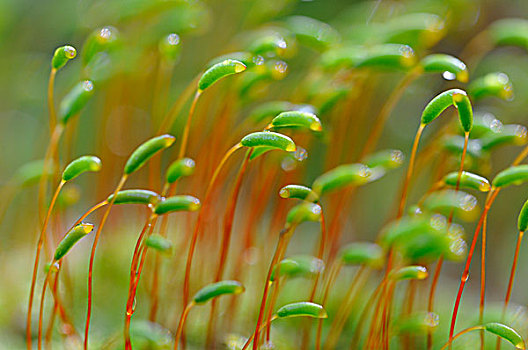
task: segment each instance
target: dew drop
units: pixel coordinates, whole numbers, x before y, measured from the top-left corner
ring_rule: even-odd
[[[473,196],[468,194],[468,195],[463,196],[460,200],[460,205],[461,209],[468,212],[472,210],[476,207],[477,203],[477,199]]]
[[[303,148],[299,146],[297,146],[297,148],[295,152],[293,152],[293,155],[296,160],[300,162],[304,161],[308,156],[308,152]]]
[[[456,78],[456,74],[453,73],[448,71],[444,71],[442,75],[445,80],[450,80],[448,81],[455,80]]]
[[[167,40],[168,44],[172,45],[174,46],[179,44],[180,42],[180,38],[177,34],[173,33],[169,35],[168,34]]]
[[[294,158],[287,156],[288,157],[284,157],[281,163],[281,167],[284,171],[288,172],[294,170],[297,166],[297,162]]]
[[[490,126],[490,130],[495,133],[501,133],[503,129],[503,125],[501,121],[495,118],[489,125]]]
[[[442,230],[446,228],[447,223],[447,219],[445,216],[438,214],[436,214],[431,217],[430,222],[431,227],[432,227],[437,230]]]
[[[83,90],[87,91],[88,92],[93,90],[93,83],[91,81],[87,80],[84,80],[81,85]]]
[[[254,64],[258,66],[262,65],[265,61],[264,57],[260,55],[256,55],[258,56],[254,56],[252,60]]]
[[[436,327],[439,323],[439,317],[436,313],[430,312],[428,313],[427,313],[424,320],[426,325],[429,327]]]

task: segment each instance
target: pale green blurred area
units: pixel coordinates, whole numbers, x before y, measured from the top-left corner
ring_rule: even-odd
[[[84,40],[94,29],[109,25],[117,27],[126,38],[130,54],[122,63],[129,91],[137,92],[134,103],[126,106],[128,124],[138,123],[133,139],[149,138],[151,130],[141,128],[149,112],[150,92],[141,87],[142,78],[154,71],[153,59],[148,54],[162,36],[172,32],[178,33],[182,40],[182,58],[174,70],[169,100],[173,100],[213,57],[240,49],[238,38],[268,22],[278,22],[287,15],[310,16],[329,23],[342,34],[344,43],[361,43],[376,39],[370,27],[407,12],[430,12],[449,19],[448,33],[431,51],[458,55],[471,38],[496,19],[514,17],[528,18],[528,1],[481,1],[461,0],[371,1],[325,0],[303,1],[243,1],[233,0],[154,2],[142,0],[59,1],[21,0],[0,0],[0,185],[6,183],[21,165],[43,157],[49,134],[46,95],[51,56],[56,47],[66,44],[74,45],[81,53]],[[33,185],[15,196],[0,225],[0,349],[23,348],[24,324],[35,234],[37,230],[36,189]],[[515,242],[517,213],[528,194],[526,187],[505,190],[505,195],[499,197],[489,218],[488,299],[491,303],[502,301]],[[107,337],[120,329],[122,321],[123,296],[126,292],[126,273],[134,241],[112,237],[105,241],[99,255],[99,285],[111,284],[115,291],[98,300],[92,338]],[[506,47],[494,50],[476,67],[469,67],[472,79],[497,70],[510,76],[516,94],[512,102],[485,98],[475,109],[494,113],[505,123],[528,124],[528,54],[517,48]],[[379,147],[401,148],[407,154],[421,111],[429,99],[442,89],[457,85],[438,76],[428,76],[420,79],[409,88],[388,123]],[[383,223],[378,213],[389,211],[397,182],[388,178],[358,192],[356,209],[362,212],[356,218],[356,238],[373,240]],[[318,55],[315,51],[301,47],[297,56],[288,61],[289,76],[266,96],[266,101],[281,97],[281,92],[292,90]],[[438,332],[444,336],[462,265],[449,263],[441,279],[438,304],[443,322]],[[96,148],[95,137],[108,141],[110,132],[97,124],[97,117],[80,120],[80,130],[73,154],[93,153]],[[79,56],[59,72],[56,83],[57,101],[80,79],[82,62]],[[513,299],[522,305],[528,302],[526,275],[528,271],[528,254],[522,248]],[[88,242],[83,242],[79,248],[83,253],[71,259],[72,285],[85,285]],[[396,72],[376,77],[379,96],[374,97],[369,107],[378,109],[400,77]],[[92,178],[79,181],[82,200],[69,214],[70,219],[96,201],[94,192],[86,185]],[[520,149],[509,146],[493,154],[494,173],[508,165]],[[76,289],[79,293],[68,301],[74,305],[74,318],[80,325],[85,319],[85,291]],[[475,307],[479,286],[475,283],[468,288],[462,307]],[[308,162],[307,177],[312,179],[321,172],[316,151]],[[106,100],[100,94],[89,108],[91,112],[100,112]],[[140,224],[142,212],[137,211],[137,222],[127,223],[134,232]],[[122,157],[126,151],[117,144],[111,151]],[[459,321],[459,325],[470,324],[476,320],[467,318]],[[206,326],[195,316],[199,333]],[[474,225],[466,225],[466,233],[470,237]],[[471,278],[477,281],[479,274],[477,265]],[[522,330],[527,323],[519,322]],[[411,197],[417,200],[418,191]],[[474,267],[480,258],[476,255]],[[130,135],[120,135],[124,140]]]

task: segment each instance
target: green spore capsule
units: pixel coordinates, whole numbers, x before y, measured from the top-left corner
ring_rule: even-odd
[[[238,52],[233,52],[218,56],[209,61],[206,66],[211,67],[226,60],[230,59],[242,62],[247,68],[250,68],[261,65],[265,62],[261,56],[256,56],[252,53],[243,51]]]
[[[524,49],[528,49],[528,20],[517,18],[511,18],[509,19],[503,19],[493,22],[488,29],[489,35],[493,44],[499,46],[508,45],[520,47]]]
[[[485,178],[481,176],[464,170],[460,176],[459,188],[465,188],[477,190],[481,192],[487,192],[491,189],[491,185],[489,181]],[[448,174],[444,176],[443,181],[446,185],[455,187],[457,185],[459,174],[457,170]]]
[[[445,33],[445,23],[439,16],[429,13],[411,13],[393,18],[387,23],[385,28],[386,34],[385,42],[402,43],[419,47],[430,47],[436,43]]]
[[[508,101],[513,99],[513,87],[509,78],[505,73],[499,72],[493,72],[495,73],[490,73],[482,77],[476,79],[472,81],[468,88],[469,93],[475,100],[490,96],[494,96]]]
[[[407,69],[415,64],[415,56],[414,52],[410,46],[398,44],[383,44],[368,49],[365,57],[359,61],[356,65],[357,68],[374,68],[397,69]]]
[[[167,171],[166,176],[166,181],[169,183],[173,183],[182,177],[193,175],[195,167],[195,163],[193,159],[189,158],[183,158],[175,161],[170,165]]]
[[[483,325],[484,329],[488,332],[496,335],[509,342],[514,345],[518,349],[525,349],[524,341],[520,334],[512,328],[500,323],[493,322]]]
[[[300,317],[304,316],[314,318],[327,318],[328,316],[325,310],[321,305],[310,302],[296,302],[283,306],[277,310],[276,314],[278,318]]]
[[[187,195],[177,195],[162,200],[155,204],[154,209],[154,214],[161,215],[177,211],[197,211],[201,206],[199,199],[195,197]]]
[[[452,96],[454,105],[458,109],[459,120],[463,130],[468,133],[471,131],[473,124],[473,111],[471,103],[469,98],[465,92],[461,90],[461,91],[454,92]]]
[[[317,204],[305,202],[294,207],[289,211],[287,215],[286,222],[291,225],[295,224],[299,224],[306,221],[310,221],[317,222],[321,220],[321,215],[322,211],[321,207]]]
[[[68,61],[76,57],[77,53],[76,49],[74,47],[67,45],[59,47],[55,51],[52,60],[51,65],[54,70],[58,70],[65,66]]]
[[[82,60],[85,65],[89,63],[97,54],[104,51],[108,51],[114,48],[117,43],[119,38],[119,34],[117,29],[111,26],[107,26],[96,30],[90,34],[83,47],[82,52]]]
[[[332,48],[323,53],[321,56],[319,64],[321,65],[323,69],[331,71],[336,70],[340,68],[353,68],[366,57],[365,48],[361,46],[348,46],[346,47]]]
[[[384,253],[382,248],[378,245],[374,243],[366,242],[356,242],[348,245],[344,248],[341,254],[341,260],[344,264],[351,265],[365,265],[376,268],[380,268],[383,264],[384,258]]]
[[[524,232],[527,230],[528,226],[528,199],[524,204],[519,214],[518,221],[518,229],[520,232]]]
[[[161,55],[165,60],[174,62],[179,58],[181,50],[181,43],[180,38],[176,33],[171,33],[161,39],[158,46],[159,51]]]
[[[447,260],[459,260],[461,255],[454,255],[451,249],[452,239],[448,236],[445,225],[443,230],[430,230],[418,233],[408,238],[408,239],[399,241],[397,249],[408,262],[419,262],[423,263],[433,262],[442,256]],[[437,216],[432,216],[431,219],[434,220],[445,221],[445,217]]]
[[[206,286],[197,292],[193,298],[193,302],[196,304],[203,304],[212,299],[222,295],[231,294],[239,294],[245,291],[244,286],[240,282],[231,280],[227,280],[211,284]]]
[[[312,202],[318,202],[319,197],[312,189],[306,186],[298,185],[290,184],[292,185],[287,185],[281,188],[279,192],[280,197],[285,198],[293,198],[303,200],[308,200]]]
[[[420,312],[397,320],[394,325],[396,330],[398,334],[409,334],[413,335],[424,334],[433,330],[438,326],[439,322],[439,317],[436,313],[430,312]]]
[[[270,57],[279,56],[279,57],[283,56],[287,48],[287,43],[284,37],[283,37],[277,33],[273,33],[268,35],[262,36],[252,41],[247,50],[256,55],[261,55]]]
[[[13,176],[13,180],[20,186],[26,187],[37,183],[46,171],[46,176],[52,176],[54,173],[56,167],[53,161],[50,160],[46,167],[43,159],[31,161],[19,167]]]
[[[214,65],[205,71],[200,79],[198,83],[198,91],[203,91],[215,83],[219,80],[227,76],[238,73],[242,72],[246,69],[246,65],[239,61],[231,59],[228,59]]]
[[[448,216],[452,212],[456,217],[469,222],[475,220],[477,217],[480,209],[476,197],[463,191],[457,191],[448,189],[431,193],[423,202],[423,208],[431,212],[439,213]]]
[[[366,157],[365,161],[365,165],[370,168],[381,167],[385,169],[392,169],[400,167],[403,163],[405,158],[404,154],[399,150],[393,149],[389,149],[380,151]]]
[[[322,125],[319,119],[315,114],[306,112],[298,111],[286,111],[288,112],[283,112],[278,115],[271,121],[270,126],[274,128],[295,127],[304,127],[316,132],[322,131]]]
[[[398,245],[409,240],[413,237],[435,230],[437,225],[432,225],[433,223],[430,218],[423,215],[408,217],[404,217],[388,224],[383,228],[381,236],[381,244],[385,247],[389,247],[394,245]]]
[[[268,152],[273,150],[277,148],[275,148],[266,146],[256,146],[258,147],[254,147],[253,151],[250,156],[250,160],[253,160],[263,155]]]
[[[63,258],[69,251],[78,241],[89,233],[93,230],[93,224],[85,223],[80,223],[70,230],[66,235],[61,241],[55,251],[54,258],[57,261]]]
[[[136,204],[153,205],[157,203],[160,199],[160,195],[157,193],[149,190],[137,189],[131,189],[129,190],[122,190],[118,192],[115,199],[114,204]],[[108,203],[112,202],[114,196],[112,193],[106,200]]]
[[[142,167],[152,156],[158,152],[171,146],[175,142],[175,137],[171,135],[166,134],[164,135],[158,136],[150,139],[139,146],[131,155],[125,164],[124,173],[128,175],[136,171]]]
[[[65,125],[69,120],[72,117],[78,114],[81,110],[87,103],[93,95],[94,91],[94,86],[92,81],[88,80],[84,80],[79,83],[73,87],[70,91],[62,100],[59,107],[58,115],[60,119],[61,124]]]
[[[492,114],[486,112],[484,113],[480,112],[479,114],[478,112],[474,114],[474,122],[473,127],[470,134],[470,138],[477,139],[489,135],[500,134],[503,130],[503,123]]]
[[[309,277],[314,276],[319,273],[324,269],[324,263],[321,259],[311,256],[300,255],[284,259],[275,266],[274,267],[270,279],[271,282],[275,281],[278,270],[279,277],[285,276],[289,278],[300,277]]]
[[[145,245],[150,248],[154,249],[162,253],[168,253],[172,250],[173,246],[172,242],[166,238],[160,235],[153,234],[151,235],[145,239]]]
[[[52,271],[50,272],[56,273],[59,269],[59,264],[56,262],[48,262],[44,265],[43,269],[45,274],[47,274],[51,269]]]
[[[300,43],[320,51],[323,51],[341,41],[339,33],[328,24],[312,18],[303,16],[291,16],[286,19],[286,26],[296,37]]]
[[[499,146],[510,145],[515,145],[519,146],[524,145],[528,142],[528,132],[527,128],[521,125],[513,124],[503,125],[501,133],[491,133],[486,135],[481,138],[480,142],[484,151],[489,151]]]
[[[101,160],[95,156],[83,156],[69,163],[63,172],[62,177],[62,181],[69,181],[75,178],[85,172],[97,172],[101,170],[102,164]]]
[[[268,132],[258,132],[252,133],[244,137],[240,142],[241,145],[247,147],[260,147],[264,146],[276,149],[280,149],[289,152],[293,152],[296,150],[296,146],[292,139],[282,134],[274,132]]]
[[[528,165],[520,165],[516,166],[512,166],[502,171],[496,175],[492,182],[492,188],[500,188],[505,187],[511,185],[520,185],[528,180]]]
[[[355,186],[364,184],[368,182],[371,175],[371,169],[365,165],[357,163],[358,164],[351,164],[341,165],[327,172],[316,178],[312,186],[313,191],[321,195],[346,186],[355,185]]]
[[[420,61],[420,66],[423,68],[424,72],[431,73],[443,73],[444,78],[451,80],[456,78],[460,82],[464,83],[468,82],[469,78],[469,74],[466,65],[459,59],[453,56],[445,54],[433,54],[427,56]],[[452,75],[453,79],[450,79]]]
[[[391,272],[389,275],[389,278],[399,281],[404,280],[408,280],[413,279],[422,280],[428,277],[427,269],[423,266],[415,265],[407,266]]]

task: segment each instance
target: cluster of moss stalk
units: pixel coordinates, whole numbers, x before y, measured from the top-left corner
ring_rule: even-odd
[[[433,13],[405,14],[384,25],[377,42],[350,46],[332,26],[309,17],[291,16],[251,32],[234,50],[211,60],[177,96],[170,93],[185,37],[169,32],[147,50],[157,58],[153,78],[151,137],[139,143],[124,160],[104,148],[98,156],[84,155],[73,160],[62,135],[73,135],[79,118],[95,118],[97,102],[110,103],[118,94],[110,86],[126,74],[119,68],[130,43],[121,29],[108,26],[94,30],[81,48],[82,78],[57,104],[53,84],[78,51],[70,45],[57,48],[52,56],[48,90],[49,142],[42,160],[24,166],[8,185],[10,190],[37,181],[40,229],[29,241],[37,242],[29,292],[26,326],[27,350],[49,348],[61,339],[67,348],[139,348],[266,349],[276,342],[277,348],[308,349],[381,349],[452,348],[469,331],[481,332],[480,341],[472,347],[484,349],[488,333],[496,336],[496,349],[506,344],[525,349],[522,331],[512,327],[508,314],[522,238],[528,226],[528,201],[518,211],[518,238],[501,315],[491,323],[485,316],[487,217],[499,193],[528,181],[528,146],[517,152],[507,169],[494,169],[490,156],[498,147],[527,145],[527,128],[516,124],[504,124],[491,114],[477,112],[483,98],[511,100],[513,88],[507,75],[500,72],[474,77],[471,73],[489,50],[506,45],[528,49],[528,21],[503,18],[474,37],[460,57],[435,52],[435,44],[446,35],[449,22]],[[98,284],[96,265],[100,254],[96,250],[104,235],[114,235],[125,229],[122,240],[136,240],[130,259],[127,295],[123,295],[122,322],[118,336],[97,340],[90,330],[99,320],[92,315],[97,291],[114,292],[114,286]],[[401,124],[401,134],[417,133],[407,149],[379,149],[384,130],[406,90],[423,76],[436,74],[453,81],[424,100],[413,131]],[[349,230],[348,215],[358,210],[357,193],[390,176],[401,180],[392,212],[371,241],[357,241]],[[94,203],[71,219],[57,208],[71,182],[84,173],[102,171],[91,178],[113,187]],[[73,286],[61,287],[63,275],[76,273],[62,267],[72,254],[83,254],[77,242],[90,239],[91,249],[86,263],[87,281],[76,287],[86,291],[86,300],[75,300],[75,308],[84,310],[85,318],[73,317],[73,306],[66,300]],[[444,261],[459,262],[461,280],[449,306],[451,318],[439,318],[435,295]],[[459,308],[479,238],[481,242],[480,311]],[[295,79],[296,88],[278,101],[267,97],[294,67],[286,63],[310,51],[310,63]],[[361,110],[360,105],[373,96],[375,76],[396,75],[400,79],[378,110]],[[127,204],[139,205],[147,213],[141,227],[130,226],[114,207]],[[479,313],[474,324],[466,329],[457,327],[457,317]],[[292,254],[291,241],[304,234],[303,255]],[[196,324],[187,322],[197,306],[204,310]],[[476,221],[473,236],[464,237],[461,221],[468,228]],[[120,170],[103,173],[106,163]],[[435,134],[422,141],[422,134],[429,129]],[[58,218],[68,225],[57,232]],[[441,323],[449,333],[434,332]],[[297,322],[280,320],[293,317],[305,317]],[[484,202],[476,197],[486,192]]]

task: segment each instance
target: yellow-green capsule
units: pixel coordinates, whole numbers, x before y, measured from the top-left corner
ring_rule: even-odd
[[[517,46],[528,50],[528,22],[526,19],[516,18],[510,18],[508,19],[503,19],[493,22],[487,30],[493,44],[498,46],[507,45]]]
[[[421,216],[405,217],[387,224],[383,229],[381,235],[381,243],[384,247],[388,247],[401,244],[403,242],[409,241],[412,237],[433,231],[437,228],[433,226],[429,216],[419,215]]]
[[[182,158],[173,162],[169,167],[166,174],[166,179],[167,183],[173,183],[182,177],[193,175],[195,167],[195,163],[193,159],[189,158]]]
[[[304,202],[294,207],[289,211],[287,215],[286,222],[291,225],[294,224],[299,224],[306,221],[312,221],[316,222],[321,220],[321,215],[322,211],[321,207],[317,204],[306,202]]]
[[[285,198],[294,198],[304,200],[308,200],[312,202],[318,202],[319,197],[312,189],[306,186],[298,185],[290,184],[292,185],[287,185],[281,188],[279,192],[280,197]]]
[[[327,172],[316,178],[312,186],[313,191],[321,195],[331,191],[339,189],[343,187],[353,185],[355,186],[362,185],[368,182],[372,172],[370,168],[365,165],[357,163],[358,164],[351,164],[341,165]]]
[[[458,109],[460,124],[465,132],[469,132],[471,129],[473,121],[473,115],[470,101],[465,91],[458,89],[451,89],[441,93],[432,99],[427,105],[422,113],[421,124],[426,125],[435,120],[444,110],[453,105]]]
[[[273,282],[276,278],[277,270],[279,274],[279,277],[286,276],[289,278],[300,277],[312,277],[319,273],[323,271],[324,267],[324,263],[322,260],[312,256],[302,255],[294,256],[284,259],[276,265],[274,267],[271,275],[269,280]]]
[[[291,16],[286,19],[286,26],[296,37],[300,43],[320,51],[324,51],[329,47],[340,42],[341,39],[339,34],[336,30],[326,23],[320,21],[313,18],[302,16]]]
[[[160,199],[160,195],[154,191],[139,189],[132,189],[128,190],[122,190],[118,192],[115,199],[114,204],[136,204],[153,205],[157,203]],[[112,193],[106,200],[108,203],[112,202],[114,196]]]
[[[366,242],[357,242],[347,245],[342,251],[341,256],[341,260],[344,264],[351,265],[365,265],[376,268],[380,268],[383,264],[384,260],[384,253],[382,248],[378,245],[374,243]]]
[[[352,68],[356,66],[359,62],[365,58],[366,54],[365,47],[359,46],[347,46],[345,47],[331,48],[325,52],[321,55],[319,63],[323,69],[332,71],[341,68]]]
[[[168,253],[172,250],[173,246],[172,242],[166,238],[160,235],[153,234],[151,235],[145,239],[145,245],[148,247],[158,251],[162,253]]]
[[[513,184],[516,185],[520,185],[528,180],[528,165],[519,165],[517,166],[513,166],[506,169],[502,171],[496,175],[492,182],[492,186],[495,188],[500,188],[508,186]]]
[[[154,214],[161,215],[177,211],[197,211],[201,206],[199,199],[195,197],[187,195],[177,195],[163,199],[155,204],[154,209]]]
[[[246,65],[239,61],[231,59],[226,60],[221,62],[214,65],[205,71],[200,79],[198,83],[198,90],[202,91],[206,89],[224,77],[234,74],[243,72],[246,68]]]
[[[468,188],[477,190],[481,192],[487,192],[491,189],[491,185],[489,181],[485,178],[481,176],[467,171],[463,171],[460,177],[459,188]],[[448,174],[444,176],[443,181],[446,185],[455,187],[457,184],[459,176],[459,172],[455,171]]]
[[[53,69],[58,70],[65,66],[68,61],[74,58],[75,58],[77,53],[75,48],[69,45],[65,45],[60,47],[55,50],[52,60],[51,65]]]
[[[54,260],[58,260],[62,259],[77,242],[93,230],[93,224],[85,223],[80,223],[71,229],[61,241],[57,247],[54,254]]]
[[[173,62],[177,60],[180,56],[181,46],[180,38],[176,33],[171,33],[162,38],[159,43],[158,48],[161,55],[165,60]]]
[[[499,72],[494,72],[485,75],[485,76],[476,79],[471,82],[468,87],[468,90],[470,94],[475,100],[490,96],[494,96],[506,100],[513,100],[513,87],[509,78],[505,73]]]
[[[492,322],[493,323],[488,323],[483,326],[486,331],[490,333],[494,334],[509,342],[514,345],[518,349],[525,349],[524,341],[521,335],[517,331],[510,327],[500,323]]]
[[[85,43],[82,50],[82,60],[85,65],[89,63],[98,53],[111,50],[116,47],[119,38],[119,34],[117,29],[111,26],[107,26],[96,30],[90,34]]]
[[[218,56],[212,59],[207,63],[206,67],[211,67],[217,64],[225,61],[229,59],[239,61],[243,63],[248,69],[253,67],[263,65],[264,61],[261,56],[256,56],[252,53],[243,51],[238,52],[233,52]]]
[[[245,136],[240,142],[241,145],[247,147],[263,147],[261,146],[270,147],[276,149],[280,149],[289,152],[293,152],[296,150],[296,146],[292,139],[285,135],[279,133],[273,132],[269,132],[266,131],[262,132],[256,132]]]
[[[528,142],[528,132],[527,128],[521,125],[513,124],[503,125],[501,133],[490,133],[483,136],[480,140],[480,142],[484,151],[489,151],[496,147],[506,145],[515,145],[519,146],[524,145]]]
[[[62,181],[69,181],[75,178],[85,172],[97,172],[101,170],[102,164],[101,160],[95,156],[82,156],[68,164],[62,174]]]
[[[403,280],[413,279],[422,280],[428,277],[427,269],[423,266],[415,265],[407,266],[391,272],[389,278],[400,281]]]
[[[455,255],[452,249],[453,239],[447,234],[446,225],[444,225],[443,229],[430,229],[426,231],[417,233],[414,235],[409,237],[405,240],[400,240],[396,248],[405,259],[410,262],[420,262],[422,263],[435,261],[442,256],[447,260],[459,260],[459,255]],[[445,221],[444,217],[438,217],[432,216],[431,220]]]
[[[476,197],[463,191],[457,191],[448,189],[445,190],[434,192],[427,196],[423,203],[423,208],[431,212],[438,213],[448,216],[452,213],[457,217],[468,222],[475,220],[478,216],[480,209]]]
[[[371,155],[367,156],[364,162],[366,166],[370,168],[381,167],[385,169],[392,169],[400,167],[403,163],[405,158],[403,153],[399,150],[393,149],[388,149],[377,152]]]
[[[126,174],[130,174],[136,171],[142,167],[152,156],[158,152],[171,146],[175,142],[175,137],[168,134],[155,137],[148,140],[139,146],[131,155],[127,161],[125,165],[124,172]]]
[[[410,13],[395,17],[388,22],[383,29],[386,32],[384,42],[400,43],[410,45],[414,47],[423,47],[428,48],[433,46],[445,33],[445,22],[437,15],[429,13]]]
[[[470,132],[472,128],[473,124],[473,111],[471,103],[469,97],[465,91],[460,90],[453,93],[452,97],[453,99],[453,103],[457,110],[458,111],[459,121],[462,127],[465,132]]]
[[[283,306],[277,310],[276,314],[279,318],[298,317],[304,316],[314,318],[327,318],[328,316],[325,310],[321,305],[310,302],[296,302]]]
[[[528,199],[524,204],[519,214],[518,221],[518,229],[520,232],[524,232],[527,230],[528,226]]]
[[[414,51],[410,46],[398,44],[382,44],[368,49],[365,57],[361,58],[356,65],[357,68],[374,68],[397,69],[407,69],[414,65],[416,60]]]
[[[239,294],[245,291],[244,286],[240,282],[232,280],[225,280],[205,286],[194,295],[193,300],[194,304],[203,304],[212,299],[222,295],[231,294]]]
[[[432,331],[438,326],[439,322],[439,317],[436,313],[430,312],[421,312],[411,315],[398,319],[395,323],[396,332],[399,334],[404,334],[417,335]]]
[[[444,73],[446,72],[451,74],[444,74],[444,77],[451,75],[459,81],[465,83],[469,80],[469,74],[466,65],[459,59],[453,56],[445,54],[432,54],[427,56],[420,61],[420,66],[423,68],[424,72],[433,73]]]
[[[94,91],[94,86],[92,81],[88,80],[84,80],[74,86],[66,96],[62,100],[59,106],[58,114],[61,124],[65,125],[70,118],[78,114],[81,110],[87,103],[93,95]]]
[[[309,129],[313,131],[322,131],[322,125],[319,119],[315,114],[307,112],[297,111],[287,111],[279,114],[271,121],[270,126],[274,128],[295,127],[304,127]]]

